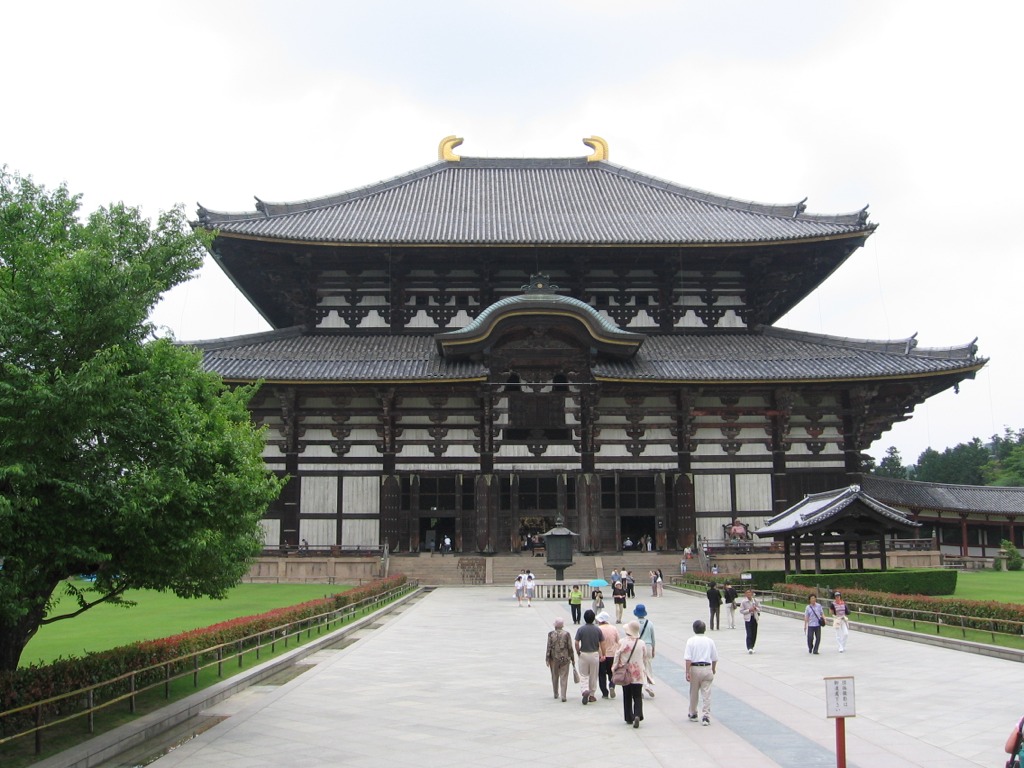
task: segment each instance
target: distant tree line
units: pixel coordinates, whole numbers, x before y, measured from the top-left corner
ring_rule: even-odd
[[[892,446],[888,447],[885,456],[876,464],[871,460],[868,470],[872,475],[937,483],[988,486],[1024,486],[1024,429],[1013,430],[1007,427],[1002,435],[993,435],[986,443],[976,437],[966,443],[960,443],[941,452],[929,447],[918,458],[916,464],[905,465],[898,449]]]

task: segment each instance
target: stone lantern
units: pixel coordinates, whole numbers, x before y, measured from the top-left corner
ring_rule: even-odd
[[[555,581],[564,581],[564,570],[573,565],[573,538],[579,535],[564,527],[563,519],[560,514],[556,519],[556,527],[541,535],[545,539],[546,565],[555,569]]]

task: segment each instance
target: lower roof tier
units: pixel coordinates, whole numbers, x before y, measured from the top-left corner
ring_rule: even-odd
[[[893,341],[868,341],[792,331],[765,326],[749,332],[683,335],[650,335],[632,359],[612,359],[593,355],[586,374],[569,380],[676,384],[685,385],[819,383],[904,379],[970,379],[988,360],[977,356],[975,344],[939,349],[918,348],[912,339]],[[232,382],[256,381],[299,383],[392,383],[494,381],[485,358],[445,359],[438,351],[434,335],[335,334],[291,328],[266,333],[191,344],[203,351],[203,366]]]

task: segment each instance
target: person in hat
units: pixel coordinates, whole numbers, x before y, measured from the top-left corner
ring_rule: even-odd
[[[594,623],[596,614],[591,610],[586,610],[583,615],[584,623],[577,631],[575,637],[575,648],[579,661],[579,667],[582,704],[586,705],[595,700],[593,693],[597,690],[600,665],[600,648],[602,637],[602,632]]]
[[[830,607],[830,611],[833,616],[833,625],[835,629],[837,645],[840,653],[844,653],[847,639],[849,634],[849,610],[840,592],[836,591],[833,596],[833,600]]]
[[[626,607],[626,590],[621,579],[614,583],[612,593],[615,610],[616,620],[616,624],[621,624],[624,611]]]
[[[619,632],[611,623],[610,615],[606,612],[602,611],[596,618],[599,628],[602,633],[601,650],[601,658],[599,682],[603,698],[616,698],[615,684],[611,681],[612,661],[619,643]]]
[[[697,708],[700,699],[702,713],[700,720],[703,726],[710,726],[711,700],[711,686],[717,669],[718,655],[716,646],[713,640],[705,635],[706,625],[699,619],[692,624],[694,635],[688,639],[684,650],[685,676],[690,685],[689,696],[688,718],[689,722],[698,722]]]
[[[654,625],[649,618],[644,604],[636,604],[633,613],[640,625],[640,637],[645,643],[649,651],[645,665],[645,678],[644,690],[651,699],[655,697],[652,667],[654,658],[656,654]]]
[[[560,617],[554,620],[554,629],[548,633],[545,660],[550,672],[554,698],[560,698],[563,703],[567,700],[567,690],[569,669],[574,663],[575,659],[572,641],[568,633],[564,629],[564,620]]]
[[[623,710],[625,722],[639,728],[640,723],[644,718],[642,689],[646,678],[645,669],[645,661],[649,654],[649,650],[640,636],[640,623],[634,620],[625,624],[625,637],[620,641],[613,659],[613,669],[625,667],[628,682],[622,685]]]

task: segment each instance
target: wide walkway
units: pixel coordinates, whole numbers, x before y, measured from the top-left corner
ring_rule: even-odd
[[[1024,709],[1018,663],[853,632],[845,655],[837,653],[831,628],[826,628],[820,656],[808,655],[800,621],[780,616],[764,616],[755,655],[745,653],[742,626],[731,631],[723,608],[723,630],[709,633],[718,644],[721,660],[714,686],[712,726],[706,727],[687,722],[683,651],[693,618],[707,619],[704,597],[671,592],[660,598],[637,595],[646,606],[657,631],[657,697],[644,702],[645,719],[638,730],[625,726],[619,697],[582,706],[578,693],[565,703],[553,699],[543,659],[547,632],[556,616],[568,617],[568,605],[535,601],[532,608],[518,607],[509,587],[440,588],[343,650],[320,652],[317,666],[281,687],[250,689],[211,710],[228,718],[152,764],[156,768],[223,768],[347,766],[423,768],[434,766],[563,766],[590,763],[606,766],[791,766],[835,766],[835,722],[826,718],[825,676],[854,676],[857,717],[846,720],[848,765],[860,768],[1002,766],[1002,742]]]

